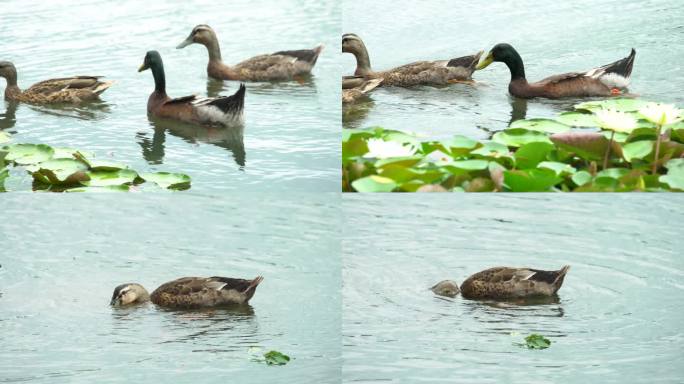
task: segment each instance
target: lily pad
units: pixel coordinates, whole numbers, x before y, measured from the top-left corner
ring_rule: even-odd
[[[70,188],[65,190],[65,192],[78,192],[97,193],[101,193],[124,192],[129,192],[130,188],[128,185],[109,185],[111,186],[95,187],[84,187]]]
[[[43,144],[14,144],[3,147],[2,150],[8,152],[4,160],[12,161],[19,165],[35,164],[49,160],[54,155],[54,150],[50,146]]]
[[[127,169],[120,169],[122,170],[110,171],[92,171],[86,172],[90,180],[82,182],[85,186],[96,187],[113,186],[134,183],[138,175],[135,171]]]
[[[519,147],[525,144],[533,142],[544,142],[551,143],[549,137],[545,133],[519,128],[509,129],[497,132],[493,135],[492,140],[501,143],[510,147]]]
[[[563,149],[572,152],[585,159],[592,160],[599,160],[603,158],[610,141],[602,134],[597,132],[580,132],[574,131],[572,132],[567,132],[554,134],[550,136],[551,141]],[[621,146],[617,143],[613,141],[612,150],[613,154],[621,155]]]
[[[285,365],[290,361],[290,357],[278,351],[273,350],[264,354],[264,361],[269,365]]]
[[[11,136],[7,133],[3,131],[0,131],[0,143],[3,143],[8,142],[11,140]]]
[[[89,180],[87,173],[86,175],[87,166],[82,162],[72,159],[56,159],[46,161],[30,168],[29,172],[31,172],[34,179],[42,183],[56,185],[68,185],[77,184]]]
[[[667,174],[659,177],[659,181],[668,185],[672,188],[680,190],[684,190],[684,159],[673,159],[667,162],[665,166],[668,170]]]
[[[543,336],[538,334],[531,334],[525,338],[525,345],[530,349],[545,349],[550,347],[551,341],[547,339]]]
[[[462,170],[469,171],[484,170],[488,168],[489,161],[485,160],[477,159],[472,160],[458,160],[446,163],[441,165],[448,168],[451,167]]]
[[[510,153],[508,147],[504,144],[497,142],[491,141],[493,142],[485,142],[481,147],[471,151],[470,153],[474,155],[479,155],[485,157],[497,158],[502,157],[509,157]]]
[[[571,178],[572,181],[578,186],[582,186],[592,181],[593,177],[592,176],[589,172],[583,170],[575,173]]]
[[[513,129],[520,128],[535,131],[547,133],[557,133],[569,131],[571,127],[555,120],[550,119],[538,118],[533,119],[517,120],[512,123],[509,127],[509,129]]]
[[[504,186],[514,192],[543,192],[551,190],[549,189],[563,180],[555,174],[557,172],[547,169],[529,169],[527,170],[522,170],[504,171]]]
[[[552,170],[559,176],[576,174],[577,170],[574,167],[568,164],[563,163],[559,162],[547,161],[543,161],[536,166],[539,168],[543,168]]]
[[[594,114],[574,112],[563,112],[558,116],[556,120],[566,125],[576,127],[597,127],[598,123]]]
[[[187,175],[179,173],[159,172],[155,173],[146,173],[140,174],[140,177],[146,181],[152,182],[165,189],[181,190],[190,188],[191,178]]]
[[[74,156],[78,151],[78,150],[74,148],[60,147],[53,147],[54,152],[52,158],[55,159],[73,159],[76,157]]]
[[[626,143],[622,148],[623,157],[626,161],[631,162],[635,159],[641,160],[648,156],[653,150],[654,146],[654,141],[645,140]]]
[[[640,99],[620,98],[612,98],[603,100],[591,101],[585,102],[575,105],[574,109],[581,110],[594,111],[602,109],[613,109],[622,112],[628,112],[637,111],[649,102]]]
[[[442,172],[435,170],[416,169],[399,165],[389,165],[381,169],[381,176],[389,178],[399,183],[406,182],[412,180],[420,180],[425,183],[429,183],[441,179],[443,176]]]
[[[527,169],[536,168],[539,163],[545,160],[549,152],[551,152],[554,148],[553,144],[542,142],[532,142],[534,143],[529,143],[522,146],[516,151],[514,155],[516,162],[516,167],[520,169]]]
[[[384,159],[380,159],[375,162],[375,168],[382,168],[388,165],[400,165],[406,167],[410,167],[414,165],[424,158],[421,156],[404,156],[400,157],[396,157]]]
[[[389,178],[376,175],[372,175],[355,180],[351,183],[353,188],[358,192],[366,193],[367,192],[390,192],[397,187],[397,183],[393,180]]]

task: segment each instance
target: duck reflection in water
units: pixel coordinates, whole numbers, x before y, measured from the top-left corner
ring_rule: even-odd
[[[6,101],[5,104],[6,108],[4,112],[0,114],[0,130],[11,128],[16,124],[16,112],[19,102],[15,101]]]
[[[508,126],[509,126],[514,122],[518,120],[522,120],[526,119],[527,110],[528,106],[528,100],[526,99],[512,97],[510,98],[511,112],[511,117],[509,121]]]
[[[141,147],[143,156],[148,163],[153,164],[162,164],[165,154],[165,141],[167,132],[173,136],[178,137],[191,144],[196,144],[200,142],[214,145],[225,149],[232,153],[234,161],[242,169],[246,163],[246,155],[243,135],[244,127],[235,127],[229,128],[193,125],[180,122],[150,118],[150,124],[154,130],[151,139],[148,132],[140,132],[136,134],[137,140]]]

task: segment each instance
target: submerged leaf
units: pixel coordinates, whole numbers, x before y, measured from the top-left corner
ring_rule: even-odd
[[[530,349],[546,349],[551,345],[551,341],[547,339],[543,336],[538,334],[531,334],[525,338],[525,345]]]
[[[146,181],[152,182],[156,184],[162,188],[178,190],[186,189],[190,188],[191,178],[187,175],[179,173],[158,172],[156,173],[146,173],[140,174],[140,177]]]
[[[265,361],[268,365],[285,365],[290,361],[290,357],[278,351],[272,350],[263,354]]]

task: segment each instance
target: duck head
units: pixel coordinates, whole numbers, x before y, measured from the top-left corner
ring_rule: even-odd
[[[456,282],[449,280],[445,280],[438,283],[429,289],[434,293],[441,296],[445,296],[453,298],[457,296],[460,292],[459,286]]]
[[[209,26],[205,24],[201,24],[196,26],[195,26],[188,37],[175,48],[181,49],[191,44],[195,43],[204,45],[208,46],[218,39],[213,29]]]
[[[524,65],[521,57],[517,51],[509,44],[505,43],[499,43],[492,48],[484,58],[480,61],[476,67],[476,70],[480,70],[486,68],[493,62],[501,62],[507,65],[511,73],[512,79],[525,78]]]
[[[114,291],[109,305],[117,307],[141,303],[145,302],[149,300],[149,294],[142,285],[135,283],[128,283],[117,286]]]
[[[0,61],[0,77],[3,77],[7,79],[9,83],[13,78],[15,83],[16,81],[16,69],[12,62],[6,61]]]

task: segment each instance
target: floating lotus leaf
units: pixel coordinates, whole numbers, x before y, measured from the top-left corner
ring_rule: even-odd
[[[657,133],[655,128],[637,128],[630,133],[627,137],[625,141],[628,142],[632,142],[644,140],[651,140],[655,141],[657,137]]]
[[[596,179],[602,178],[606,178],[619,179],[624,176],[629,172],[629,170],[624,168],[611,168],[600,171],[596,175]]]
[[[127,169],[120,169],[122,170],[108,171],[88,171],[89,180],[83,182],[83,185],[93,187],[97,187],[112,186],[126,184],[133,184],[139,175],[135,171]]]
[[[581,110],[594,111],[602,109],[613,109],[622,112],[628,112],[637,111],[649,102],[640,99],[620,98],[612,98],[603,100],[591,101],[585,102],[575,105],[574,109]]]
[[[375,168],[382,168],[388,165],[400,165],[406,167],[410,167],[421,161],[423,158],[423,156],[405,156],[401,157],[396,157],[384,159],[380,159],[375,162]]]
[[[7,133],[3,131],[0,131],[0,143],[3,143],[8,142],[11,140],[11,136]]]
[[[401,184],[395,189],[396,191],[411,192],[416,192],[422,187],[426,185],[422,180],[414,179],[415,180],[410,180]]]
[[[516,163],[516,168],[521,169],[529,169],[536,168],[538,164],[546,159],[548,154],[555,148],[552,144],[543,142],[532,142],[522,146],[516,151],[514,155]]]
[[[609,140],[602,134],[597,132],[581,132],[573,131],[554,134],[550,137],[551,141],[563,149],[572,152],[585,159],[592,160],[601,160],[604,156],[607,148],[609,144]],[[611,153],[614,155],[621,156],[621,148],[618,142],[613,142]]]
[[[128,185],[109,185],[111,186],[95,187],[81,187],[66,189],[65,192],[78,192],[99,193],[125,192],[127,192],[131,189]]]
[[[563,112],[555,119],[563,124],[574,127],[598,127],[599,125],[595,115],[590,113],[568,112]]]
[[[648,156],[652,151],[654,147],[654,141],[646,140],[642,140],[628,143],[623,145],[622,148],[623,157],[626,161],[631,162],[635,159],[641,160]]]
[[[444,187],[438,184],[428,184],[422,186],[415,191],[417,192],[421,192],[425,193],[426,192],[430,193],[439,192],[448,192]]]
[[[49,160],[54,155],[54,150],[50,146],[43,144],[14,144],[3,147],[2,151],[8,152],[4,160],[11,161],[17,164],[23,165],[30,164],[35,164]]]
[[[75,155],[78,151],[78,150],[74,148],[60,147],[53,147],[54,152],[52,158],[55,159],[74,159]]]
[[[375,175],[372,175],[355,180],[352,183],[352,187],[358,192],[390,192],[397,187],[397,183],[393,180],[386,177]]]
[[[392,164],[382,168],[380,175],[383,177],[390,178],[398,183],[402,183],[411,180],[420,180],[425,183],[430,183],[438,180],[443,177],[443,173],[437,170],[428,170],[411,168],[400,165],[396,165]]]
[[[547,133],[557,133],[569,131],[572,127],[551,119],[536,118],[532,119],[519,120],[515,121],[509,126],[509,129],[513,129],[520,128],[535,131]]]
[[[492,138],[493,141],[501,143],[510,147],[518,147],[531,142],[544,142],[551,143],[549,137],[545,133],[519,128],[514,129],[508,129],[495,133]]]
[[[50,160],[40,163],[29,169],[34,179],[42,183],[54,185],[69,185],[78,184],[89,179],[86,173],[87,167],[84,163],[73,159],[57,159]]]
[[[498,142],[492,141],[482,143],[482,146],[470,152],[471,154],[486,157],[496,158],[503,157],[510,157],[510,152],[507,145]]]
[[[376,130],[378,128],[369,128],[365,129],[347,129],[343,130],[343,142],[346,142],[350,140],[357,139],[366,139],[374,137],[377,137]]]
[[[441,165],[448,168],[454,168],[467,171],[471,171],[484,170],[488,169],[489,161],[485,160],[476,159],[474,160],[460,160],[452,161]]]
[[[667,174],[659,177],[659,181],[668,185],[672,188],[680,190],[684,190],[684,159],[673,159],[668,161],[665,166],[668,170]]]
[[[344,160],[355,157],[361,156],[369,152],[366,140],[361,138],[354,138],[349,140],[342,143],[342,156]]]
[[[190,188],[191,178],[187,175],[179,173],[158,172],[156,173],[145,173],[138,175],[143,179],[154,183],[161,187],[166,189],[181,190]]]
[[[525,338],[525,345],[530,349],[544,349],[548,348],[552,343],[547,339],[541,335],[537,334],[531,334]]]
[[[398,131],[387,131],[381,136],[386,141],[392,141],[397,142],[401,144],[409,144],[414,147],[420,148],[420,142],[417,137],[410,134]]]
[[[577,186],[581,186],[586,184],[590,182],[593,178],[591,174],[589,172],[585,171],[577,171],[571,178],[571,179]]]
[[[554,171],[547,169],[529,169],[527,170],[522,170],[504,171],[504,186],[513,192],[542,192],[549,191],[551,187],[561,182],[563,179],[557,176]]]
[[[684,143],[684,128],[672,128],[671,133],[671,139],[680,143]],[[682,124],[684,124],[680,122],[676,125]]]
[[[272,350],[264,354],[264,358],[266,363],[269,365],[283,365],[287,364],[290,360],[290,357],[280,352]]]
[[[575,174],[578,171],[574,167],[568,164],[562,163],[560,162],[546,161],[538,163],[537,168],[543,168],[553,170],[558,176],[571,175]]]

